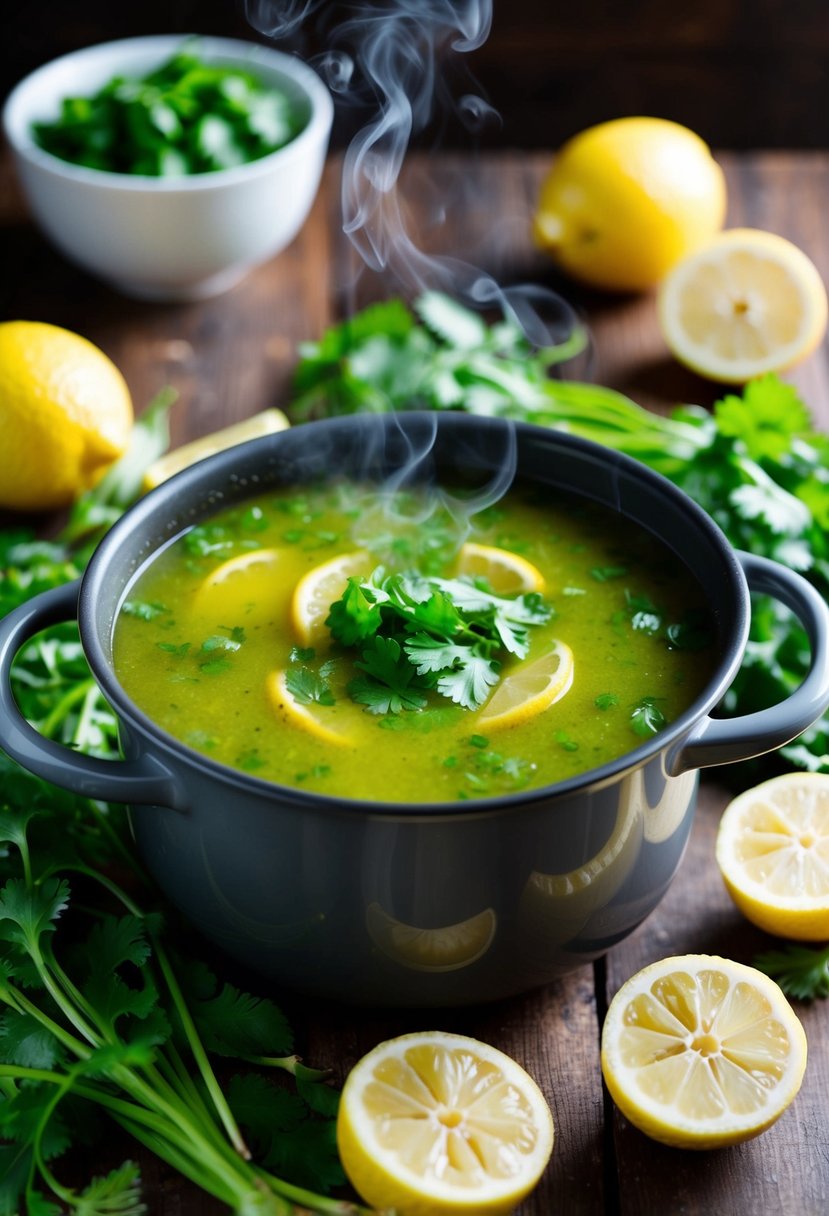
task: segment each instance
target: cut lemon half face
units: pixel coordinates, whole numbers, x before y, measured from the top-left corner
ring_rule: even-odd
[[[280,577],[281,554],[277,549],[261,549],[242,553],[224,562],[210,573],[199,586],[193,600],[193,610],[200,615],[229,620],[267,620],[285,611],[289,591]]]
[[[544,712],[567,693],[572,685],[574,674],[574,658],[572,650],[564,642],[556,641],[550,651],[535,661],[518,667],[498,684],[479,716],[478,724],[481,729],[492,730],[518,725]]]
[[[740,911],[752,922],[772,934],[795,939],[820,941],[829,938],[829,775],[788,772],[744,792],[728,805],[720,822],[715,856],[729,892]]]
[[[337,1142],[344,1170],[361,1197],[376,1209],[392,1209],[401,1216],[494,1216],[510,1212],[536,1185],[552,1153],[554,1127],[548,1104],[535,1082],[513,1059],[486,1044],[462,1036],[435,1031],[406,1035],[380,1044],[354,1066],[343,1088],[337,1123]]]
[[[751,229],[736,229],[723,232],[710,244],[682,260],[666,278],[660,290],[658,306],[662,332],[671,351],[679,361],[706,378],[727,383],[743,383],[762,374],[788,368],[810,354],[824,336],[827,320],[827,295],[820,274],[809,258],[797,247],[778,235]]]
[[[664,959],[641,970],[621,987],[609,1007],[602,1034],[601,1063],[607,1088],[623,1115],[646,1135],[675,1147],[699,1149],[716,1148],[750,1139],[767,1129],[787,1108],[799,1090],[805,1068],[807,1049],[803,1028],[776,982],[753,968],[714,956],[690,955]]]
[[[495,936],[496,916],[492,908],[488,908],[460,922],[435,928],[422,928],[402,922],[389,915],[378,902],[373,902],[366,908],[366,927],[373,942],[383,954],[410,970],[433,972],[448,972],[466,967],[480,959],[489,949]]]
[[[353,740],[346,726],[330,720],[330,711],[313,703],[306,704],[297,700],[289,690],[287,684],[287,672],[283,670],[275,670],[266,677],[266,696],[272,708],[279,719],[290,726],[300,729],[326,743],[339,747],[346,747],[353,745]]]
[[[545,588],[545,578],[534,565],[519,555],[502,548],[467,541],[461,546],[456,565],[456,573],[474,578],[483,577],[497,595],[520,594],[530,592],[543,592]]]
[[[287,418],[279,409],[268,409],[251,417],[174,449],[153,462],[146,471],[142,483],[142,491],[147,492],[168,479],[174,474],[202,459],[233,446],[264,435],[287,429],[290,425]]]
[[[297,584],[291,600],[290,617],[295,636],[302,645],[308,646],[328,639],[325,625],[332,603],[342,595],[349,578],[368,576],[375,564],[368,551],[360,550],[337,556],[313,568]]]

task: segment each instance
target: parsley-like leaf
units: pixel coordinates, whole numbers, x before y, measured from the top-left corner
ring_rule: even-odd
[[[753,959],[753,965],[777,981],[784,992],[795,999],[806,1000],[829,997],[829,947],[813,948],[798,944],[791,944],[780,950],[762,953]]]

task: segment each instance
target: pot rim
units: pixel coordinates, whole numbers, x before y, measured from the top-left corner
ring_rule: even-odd
[[[232,788],[314,809],[347,814],[367,813],[379,817],[461,817],[485,815],[598,790],[640,767],[680,739],[721,701],[740,666],[749,629],[749,588],[734,549],[714,520],[690,497],[662,475],[629,456],[586,439],[532,423],[452,412],[411,411],[397,414],[353,415],[322,420],[257,438],[212,455],[180,471],[129,508],[100,541],[82,577],[78,602],[78,621],[83,648],[95,679],[120,718],[137,734],[151,737],[154,747]],[[680,507],[720,559],[722,577],[734,610],[727,623],[724,650],[705,689],[672,723],[622,756],[563,781],[510,793],[465,800],[425,802],[369,800],[306,790],[261,778],[224,764],[196,750],[166,731],[135,704],[120,684],[100,638],[94,612],[113,556],[152,518],[179,514],[175,501],[183,489],[213,481],[232,482],[246,455],[248,465],[295,435],[322,428],[402,426],[425,415],[441,427],[511,427],[520,435],[537,435],[599,459],[601,463],[646,483],[654,493]],[[162,546],[158,544],[137,559],[134,571],[118,592],[118,609],[135,576]],[[170,536],[168,543],[220,507],[208,497],[203,510]],[[650,531],[670,548],[660,531],[634,519],[635,525]],[[624,516],[624,510],[596,499]]]

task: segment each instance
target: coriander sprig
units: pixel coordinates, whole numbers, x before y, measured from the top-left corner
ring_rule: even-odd
[[[829,947],[815,948],[793,943],[779,950],[762,953],[753,960],[754,966],[776,980],[784,992],[795,999],[806,1000],[829,997]]]
[[[355,665],[363,674],[349,682],[348,693],[371,713],[384,714],[424,708],[428,692],[433,690],[468,710],[482,706],[500,673],[500,655],[505,651],[523,659],[529,650],[528,627],[548,621],[553,609],[537,592],[511,598],[495,594],[481,579],[431,577],[412,572],[388,574],[380,567],[368,577],[351,577],[341,597],[332,603],[326,622],[335,641],[360,653]]]

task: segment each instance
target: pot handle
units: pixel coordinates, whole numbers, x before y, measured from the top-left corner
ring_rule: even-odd
[[[171,773],[154,757],[146,755],[131,760],[109,761],[85,755],[37,733],[20,711],[12,691],[11,668],[17,653],[30,638],[48,626],[76,618],[80,580],[35,596],[0,620],[0,746],[23,767],[45,780],[86,797],[116,802],[162,805],[184,810],[183,792]]]
[[[751,591],[770,595],[792,610],[807,632],[811,653],[810,669],[802,682],[788,698],[776,705],[754,713],[731,719],[706,718],[667,752],[666,769],[671,776],[688,770],[746,760],[776,749],[791,741],[820,718],[829,704],[829,609],[820,594],[806,579],[777,562],[745,552],[737,552]]]

